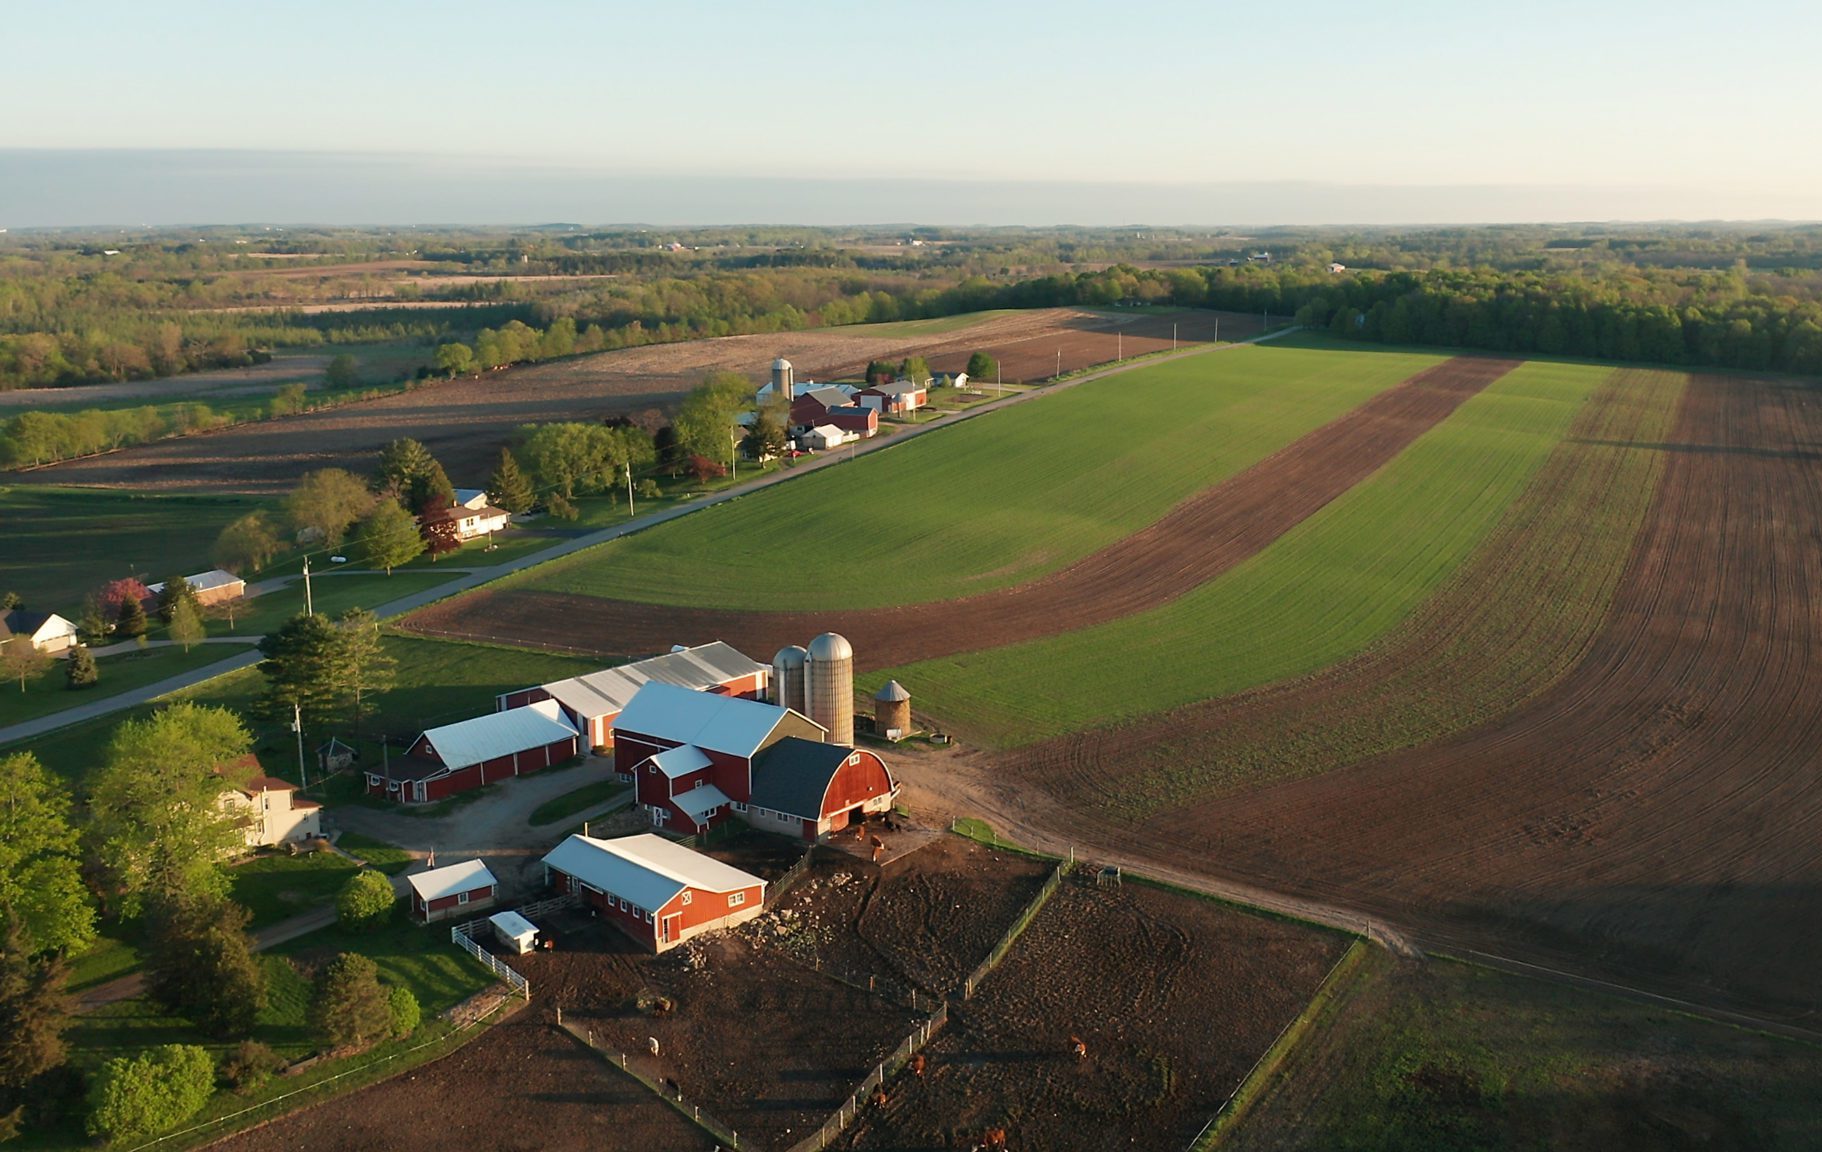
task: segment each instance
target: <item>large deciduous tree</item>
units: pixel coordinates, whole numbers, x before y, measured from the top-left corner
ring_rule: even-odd
[[[728,459],[738,428],[735,418],[752,406],[753,392],[749,381],[738,373],[718,372],[711,374],[681,402],[673,424],[679,451],[686,455],[698,455],[717,460]]]
[[[352,609],[337,620],[332,662],[336,672],[336,685],[347,708],[354,730],[358,734],[362,720],[371,705],[373,696],[392,687],[396,679],[397,660],[386,651],[377,616],[366,609]]]
[[[279,551],[281,544],[278,532],[264,511],[255,511],[239,517],[223,528],[214,545],[211,558],[219,567],[240,575],[263,568]]]
[[[94,912],[90,896],[82,881],[81,861],[70,819],[70,799],[66,790],[29,751],[0,756],[0,908],[11,908],[20,941],[29,953],[80,951],[94,936]]]
[[[286,513],[294,528],[305,535],[316,535],[329,548],[339,547],[345,538],[349,526],[364,516],[374,506],[375,496],[365,482],[343,469],[327,468],[306,474],[285,501]]]
[[[997,361],[991,356],[984,352],[977,351],[970,356],[964,371],[973,380],[980,382],[997,376],[998,370]]]
[[[358,555],[367,566],[381,568],[390,576],[394,568],[410,561],[423,552],[424,544],[413,516],[395,500],[385,498],[361,521],[356,537]]]
[[[117,728],[91,792],[89,832],[99,864],[116,893],[122,915],[137,916],[151,901],[160,903],[225,895],[227,885],[220,862],[245,844],[240,821],[226,813],[217,802],[226,785],[218,774],[248,754],[252,739],[242,722],[229,710],[183,701],[143,718],[126,720]]]
[[[28,636],[20,635],[0,643],[0,675],[10,680],[17,680],[22,694],[26,689],[28,682],[49,670],[53,662],[53,658],[35,647]]]
[[[89,1134],[110,1141],[120,1141],[149,1135],[172,1128],[199,1112],[215,1092],[215,1065],[208,1051],[198,1045],[168,1044],[135,1055],[111,1058],[100,1068],[90,1086],[90,1112],[87,1124]]]

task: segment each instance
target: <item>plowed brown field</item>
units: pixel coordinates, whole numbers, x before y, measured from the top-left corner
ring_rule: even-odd
[[[927,335],[868,335],[864,327],[744,336],[636,348],[484,374],[480,378],[443,382],[366,403],[155,443],[19,474],[19,482],[109,486],[151,490],[274,494],[284,492],[306,471],[331,466],[369,472],[382,445],[395,438],[412,436],[431,449],[457,484],[480,484],[491,471],[499,448],[524,423],[593,419],[661,410],[715,369],[739,370],[760,382],[777,355],[793,360],[801,380],[859,374],[869,359],[924,354],[936,372],[959,371],[974,350],[998,356],[1005,381],[1047,377],[1055,370],[1057,352],[1066,371],[1169,347],[1174,323],[1183,346],[1210,341],[1217,313],[1106,315],[1070,309],[1046,309],[995,316],[968,327]],[[1259,334],[1261,318],[1220,313],[1223,336],[1233,341]],[[69,389],[68,401],[81,400],[77,389]]]
[[[1511,361],[1463,356],[1424,371],[1172,510],[1159,522],[1068,568],[1024,586],[916,608],[759,613],[673,607],[510,589],[481,592],[421,611],[402,625],[429,635],[583,648],[604,656],[628,657],[663,651],[673,644],[721,639],[750,651],[765,652],[831,628],[851,639],[861,668],[887,667],[1079,629],[1169,602],[1251,556],[1390,460],[1471,396],[1516,365]]]
[[[1822,947],[1822,649],[1822,619],[1814,594],[1822,577],[1822,404],[1815,390],[1784,383],[1700,379],[1690,382],[1674,433],[1661,446],[1665,470],[1647,526],[1621,580],[1608,621],[1574,670],[1519,710],[1448,741],[1370,759],[1328,774],[1185,807],[1134,830],[1103,822],[1091,835],[1168,861],[1375,913],[1420,930],[1421,938],[1603,972],[1710,1002],[1729,1002],[1812,1022],[1819,1007],[1813,958]],[[1159,734],[1128,729],[1107,757]],[[1094,822],[1078,809],[1068,820]]]

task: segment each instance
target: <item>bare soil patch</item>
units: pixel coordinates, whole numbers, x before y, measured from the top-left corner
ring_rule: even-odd
[[[1299,1012],[1347,944],[1341,937],[1246,914],[1209,901],[1135,883],[1104,889],[1081,872],[1059,890],[971,1001],[952,1007],[949,1025],[927,1048],[924,1076],[905,1074],[890,1083],[886,1105],[868,1109],[840,1146],[856,1149],[966,1149],[990,1127],[1004,1127],[1012,1149],[1185,1148],[1285,1024]],[[1086,1045],[1086,1058],[1077,1059],[1070,1044],[1078,1036]]]
[[[1467,399],[1515,366],[1512,361],[1462,356],[1425,371],[1173,509],[1153,525],[1040,581],[910,611],[905,608],[758,613],[664,606],[513,589],[478,592],[419,612],[403,625],[432,635],[495,640],[518,644],[589,645],[602,656],[635,656],[705,639],[722,639],[750,651],[769,652],[800,637],[834,629],[851,639],[861,669],[887,667],[1084,628],[1168,602],[1248,558],[1390,460]]]
[[[1112,360],[1118,344],[1128,356],[1170,347],[1170,316],[1111,316],[1071,309],[1046,309],[995,317],[974,326],[929,336],[870,337],[862,327],[734,337],[636,348],[487,373],[478,378],[430,383],[411,392],[351,406],[165,441],[34,471],[20,481],[158,490],[275,494],[288,490],[304,471],[332,466],[370,472],[382,445],[396,437],[415,437],[432,450],[457,484],[480,483],[491,470],[498,450],[521,424],[642,414],[652,421],[711,370],[742,370],[758,384],[780,354],[794,361],[800,378],[831,379],[859,374],[869,359],[925,355],[936,371],[959,371],[974,350],[1000,356],[1006,381],[1050,375],[1059,347],[1065,372]],[[1192,313],[1176,319],[1184,346],[1210,339],[1215,313]],[[1230,315],[1222,321],[1222,336],[1237,340],[1257,332],[1259,319]],[[319,269],[299,268],[295,275],[317,275]]]

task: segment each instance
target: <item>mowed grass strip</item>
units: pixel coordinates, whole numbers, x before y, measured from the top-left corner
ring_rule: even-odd
[[[1528,362],[1476,395],[1377,473],[1308,519],[1254,559],[1162,608],[1079,631],[879,672],[863,678],[869,691],[895,676],[918,696],[920,708],[986,744],[1014,746],[1180,706],[1315,671],[1357,653],[1399,624],[1472,555],[1567,430],[1607,373],[1600,369]]]
[[[881,452],[536,569],[514,584],[520,588],[665,604],[759,610],[884,607],[945,599],[1011,586],[1050,573],[1159,519],[1176,503],[1235,473],[1442,359],[1434,356],[1345,351],[1280,350],[1260,345],[1187,358],[1114,376],[931,434]]]
[[[1556,682],[1581,659],[1601,627],[1652,502],[1686,378],[1677,373],[1615,370],[1470,562],[1401,627],[1358,657],[1303,681],[1196,707],[1181,715],[1184,739],[1137,742],[1124,761],[1121,783],[1103,799],[1137,818],[1215,792],[1284,781],[1452,735],[1510,711]]]

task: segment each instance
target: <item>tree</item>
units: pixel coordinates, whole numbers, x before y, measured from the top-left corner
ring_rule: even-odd
[[[874,360],[867,363],[864,378],[868,384],[874,384],[890,382],[897,372],[898,366],[895,362]]]
[[[0,674],[9,679],[17,678],[22,694],[26,689],[28,680],[36,678],[49,670],[53,662],[52,657],[36,648],[27,636],[17,636],[0,644]]]
[[[92,593],[84,597],[83,607],[77,621],[78,627],[83,636],[92,641],[104,638],[112,627],[102,607],[100,597],[96,594]]]
[[[394,568],[410,561],[425,549],[414,518],[395,500],[388,499],[380,502],[361,522],[356,534],[356,545],[363,562],[369,566],[383,568],[389,576]]]
[[[285,1065],[285,1060],[268,1045],[259,1041],[245,1040],[221,1060],[219,1076],[226,1085],[238,1094],[250,1093],[260,1087]]]
[[[930,380],[932,376],[928,363],[922,355],[913,355],[903,360],[899,366],[899,376],[910,381],[914,384],[921,385]]]
[[[392,1027],[392,1015],[386,991],[379,982],[377,966],[367,957],[353,953],[343,953],[323,967],[318,975],[310,1015],[311,1024],[326,1046],[332,1048],[368,1044],[385,1037]]]
[[[437,369],[451,379],[474,372],[477,366],[473,350],[468,345],[460,343],[447,343],[437,346],[434,358]]]
[[[325,367],[324,376],[325,385],[332,389],[344,389],[353,387],[358,381],[357,364],[354,356],[343,353],[333,357]]]
[[[390,986],[387,991],[392,1036],[400,1038],[409,1037],[421,1023],[421,1007],[414,993],[408,988],[401,986]]]
[[[718,372],[711,374],[681,402],[672,424],[680,452],[724,460],[729,453],[737,425],[736,417],[750,406],[752,395],[750,383],[738,373]]]
[[[127,595],[119,600],[118,612],[115,621],[115,634],[127,638],[135,638],[145,635],[148,625],[147,617],[140,597],[135,595]]]
[[[8,591],[0,595],[0,612],[9,612],[23,606],[23,599],[16,591]]]
[[[787,440],[788,408],[781,403],[768,403],[761,406],[746,439],[749,453],[756,459],[779,455],[784,450]]]
[[[345,928],[355,931],[364,931],[384,926],[391,917],[396,899],[396,894],[389,878],[381,872],[369,869],[363,869],[350,878],[343,887],[337,899],[338,922]]]
[[[299,534],[319,536],[327,547],[335,548],[340,546],[350,525],[366,514],[375,505],[375,497],[366,483],[343,469],[327,468],[306,474],[285,501],[286,515]]]
[[[341,700],[343,667],[341,660],[342,636],[328,616],[299,614],[259,641],[258,649],[265,658],[258,666],[268,685],[258,704],[262,714],[275,719],[291,720],[298,710],[310,726],[329,719]]]
[[[415,515],[439,498],[453,502],[453,489],[442,466],[422,444],[414,439],[404,438],[389,442],[381,452],[376,482],[382,494],[391,496],[405,504]]]
[[[699,454],[690,456],[688,466],[689,470],[699,484],[705,484],[711,480],[727,475],[728,467],[711,458]]]
[[[90,1135],[117,1142],[173,1128],[201,1110],[215,1093],[215,1064],[204,1047],[171,1043],[136,1055],[112,1058],[99,1069],[90,1087],[90,1114],[86,1125]]]
[[[200,610],[193,596],[179,599],[174,606],[167,633],[171,640],[181,645],[186,652],[194,645],[206,637],[206,630]]]
[[[395,684],[397,660],[386,651],[377,616],[370,611],[356,608],[345,613],[337,621],[338,636],[333,651],[333,665],[336,671],[335,682],[348,706],[354,730],[357,735],[371,696],[390,688]]]
[[[78,644],[71,651],[66,663],[66,684],[69,689],[75,690],[94,686],[100,678],[98,665],[89,647],[85,644]]]
[[[165,902],[225,895],[227,884],[219,862],[245,845],[240,823],[217,804],[224,785],[218,773],[248,754],[252,739],[242,722],[229,710],[182,701],[144,718],[126,720],[116,729],[91,793],[89,833],[103,872],[118,894],[121,914],[135,917],[151,902]]]
[[[66,991],[68,964],[59,956],[34,958],[15,915],[0,908],[0,917],[4,917],[4,937],[0,939],[0,1143],[17,1134],[35,1080],[63,1064],[67,1053],[63,1035],[73,1021],[72,1005]]]
[[[71,800],[65,787],[29,751],[0,756],[0,909],[9,909],[16,922],[19,944],[9,940],[8,949],[23,947],[27,954],[79,951],[93,939],[95,913],[82,877],[82,863],[70,818]]]
[[[977,382],[983,382],[998,375],[998,362],[991,356],[984,352],[977,351],[971,355],[964,370],[966,375]]]
[[[282,386],[273,396],[269,406],[272,417],[278,417],[297,414],[304,411],[306,405],[307,387],[301,382],[294,382]]]
[[[101,609],[106,613],[116,618],[128,599],[143,603],[152,595],[141,581],[132,577],[126,577],[109,582],[102,587],[98,595]]]
[[[250,1034],[266,1001],[266,977],[246,929],[251,913],[233,901],[212,896],[191,897],[177,896],[151,905],[144,958],[147,995],[168,1012],[191,1020],[206,1034],[218,1039],[242,1038]]]
[[[488,490],[489,501],[513,514],[522,514],[530,511],[535,502],[535,491],[509,448],[501,448],[499,463],[489,481]]]
[[[264,511],[255,511],[239,517],[224,528],[217,539],[211,557],[219,567],[241,575],[264,568],[279,551],[281,543],[277,530]]]
[[[181,603],[188,603],[200,618],[201,606],[194,589],[182,575],[171,577],[164,582],[157,600],[157,612],[159,619],[168,624],[173,620],[176,606]]]
[[[452,504],[440,498],[433,498],[424,508],[418,518],[419,530],[424,546],[433,563],[442,555],[459,550],[461,544],[456,511]]]

